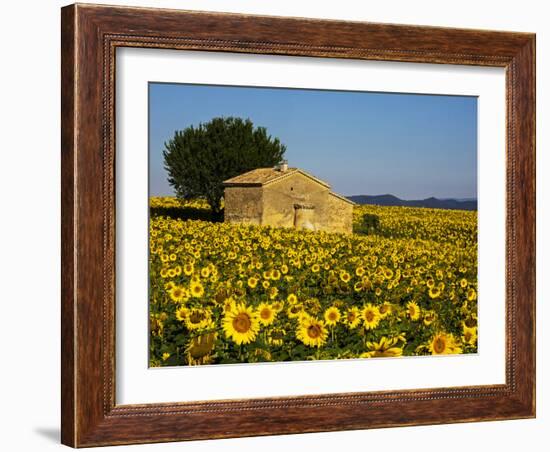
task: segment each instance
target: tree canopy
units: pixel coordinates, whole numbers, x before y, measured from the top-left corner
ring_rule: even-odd
[[[271,137],[265,127],[255,127],[250,120],[233,117],[217,117],[206,123],[188,127],[180,131],[176,131],[173,138],[165,143],[164,164],[169,176],[168,180],[179,198],[186,199],[204,197],[216,215],[221,213],[221,201],[223,197],[223,181],[230,178],[259,167],[270,167],[281,163],[286,149],[279,139]]]

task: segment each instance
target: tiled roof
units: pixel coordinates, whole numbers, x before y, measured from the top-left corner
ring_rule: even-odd
[[[258,168],[229,179],[223,182],[224,186],[262,186],[285,178],[293,174],[299,173],[330,189],[329,184],[298,168],[289,168],[285,171],[273,168]]]

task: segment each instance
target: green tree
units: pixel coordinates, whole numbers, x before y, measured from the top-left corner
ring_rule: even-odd
[[[220,216],[223,193],[223,181],[235,176],[259,167],[272,167],[282,161],[286,148],[277,138],[272,138],[264,127],[255,127],[250,120],[232,117],[218,117],[197,127],[191,126],[181,131],[176,131],[173,138],[165,143],[164,164],[169,176],[168,180],[179,198],[185,199],[204,197],[216,216]]]

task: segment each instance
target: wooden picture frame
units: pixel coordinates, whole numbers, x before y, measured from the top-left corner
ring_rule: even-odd
[[[535,417],[535,34],[321,20],[75,4],[62,8],[62,369],[62,443],[75,447],[187,440],[491,420]],[[115,51],[119,46],[337,58],[504,67],[506,73],[506,383],[501,385],[318,395],[312,396],[135,405],[115,404],[115,122]]]

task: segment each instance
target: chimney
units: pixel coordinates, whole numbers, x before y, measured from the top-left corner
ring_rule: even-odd
[[[282,172],[286,172],[288,169],[288,162],[287,160],[283,160],[279,166],[279,170]]]

